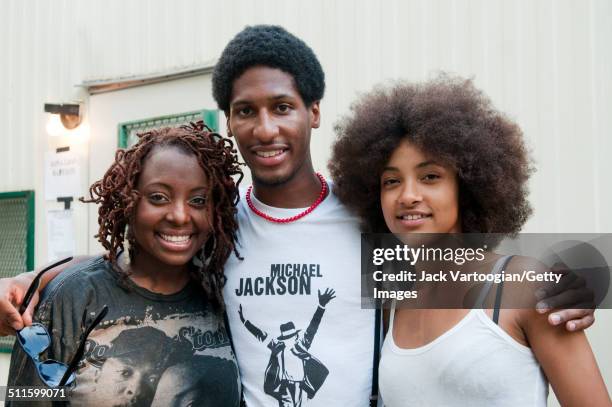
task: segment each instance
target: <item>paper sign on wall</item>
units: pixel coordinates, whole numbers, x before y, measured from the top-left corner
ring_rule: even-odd
[[[55,200],[59,197],[77,197],[81,195],[80,186],[80,167],[78,154],[68,151],[66,152],[49,152],[45,153],[45,200]]]
[[[47,226],[48,258],[49,262],[74,255],[75,251],[74,220],[72,210],[47,210],[46,216]]]

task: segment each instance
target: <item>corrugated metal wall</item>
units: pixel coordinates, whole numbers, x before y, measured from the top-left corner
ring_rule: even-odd
[[[543,232],[612,232],[612,191],[608,178],[612,172],[612,114],[612,3],[608,0],[473,0],[371,1],[363,0],[279,2],[274,0],[184,1],[140,0],[59,0],[55,1],[1,0],[0,5],[0,113],[0,191],[37,189],[37,242],[45,239],[43,211],[49,205],[42,201],[42,153],[58,144],[45,135],[44,102],[87,101],[87,93],[75,86],[88,80],[113,80],[140,75],[170,72],[215,61],[227,41],[246,24],[268,23],[281,24],[305,40],[319,56],[327,75],[327,90],[323,105],[323,125],[312,140],[315,165],[324,170],[333,136],[332,125],[359,93],[369,89],[375,84],[395,78],[423,80],[443,70],[471,77],[494,101],[498,107],[520,123],[533,150],[538,169],[531,185],[535,215],[525,230]],[[37,263],[45,260],[44,244],[36,252]]]

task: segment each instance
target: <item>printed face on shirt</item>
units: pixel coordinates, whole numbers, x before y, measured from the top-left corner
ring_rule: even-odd
[[[238,382],[238,373],[234,364],[230,361],[216,357],[198,355],[189,357],[186,361],[172,365],[164,371],[158,383],[155,395],[150,407],[218,406],[233,406],[238,404],[239,391]],[[227,377],[237,378],[228,383]],[[201,372],[201,375],[194,375],[194,372]]]
[[[154,393],[160,374],[154,365],[154,361],[146,361],[141,358],[137,361],[132,360],[128,357],[124,358],[112,357],[106,360],[99,372],[96,381],[98,391],[103,392],[112,406],[123,406],[142,405],[149,404],[153,398]]]
[[[284,343],[287,348],[289,348],[293,346],[298,344],[300,340],[300,336],[299,333],[296,333],[295,335],[289,338],[279,340],[279,341]]]
[[[175,147],[165,147],[152,150],[146,159],[139,179],[137,188],[141,196],[136,209],[135,218],[131,226],[138,246],[136,261],[152,267],[185,266],[200,249],[210,234],[210,226],[208,216],[206,191],[207,183],[206,177],[195,156],[187,153]]]
[[[428,155],[405,139],[394,151],[385,167],[380,179],[381,191],[381,204],[385,221],[390,231],[397,234],[417,232],[422,233],[460,233],[461,227],[459,216],[459,190],[456,172]]]
[[[214,403],[215,394],[212,394],[209,389],[199,383],[193,373],[193,371],[188,364],[181,364],[172,366],[165,370],[158,385],[156,394],[151,406],[154,407],[189,406],[212,405],[207,403]]]
[[[320,123],[319,102],[313,102],[311,106],[305,105],[296,87],[292,76],[278,69],[262,66],[257,66],[248,69],[234,81],[227,124],[229,130],[236,140],[243,158],[251,170],[254,182],[266,185],[277,185],[286,183],[303,175],[310,175],[312,171],[310,151],[310,136],[312,128],[318,128]]]

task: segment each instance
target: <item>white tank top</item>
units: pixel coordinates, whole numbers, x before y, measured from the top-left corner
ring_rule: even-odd
[[[394,302],[390,314],[389,329],[383,344],[379,368],[379,387],[382,400],[387,407],[437,406],[545,406],[548,394],[548,383],[531,349],[519,343],[490,319],[482,309],[472,309],[460,322],[431,342],[421,347],[410,349],[401,348],[396,345],[392,335],[395,310]],[[492,272],[497,274],[504,264],[502,257],[495,265]],[[488,292],[489,284],[483,292]]]

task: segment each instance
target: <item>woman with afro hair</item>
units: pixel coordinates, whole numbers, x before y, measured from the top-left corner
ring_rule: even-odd
[[[337,137],[329,167],[335,183],[334,189],[341,201],[360,216],[364,232],[392,233],[405,242],[415,233],[494,233],[503,236],[517,234],[532,211],[528,201],[527,182],[532,170],[520,128],[494,108],[489,99],[468,80],[442,75],[426,83],[400,83],[376,89],[360,98],[352,107],[351,113],[336,126]],[[433,405],[446,406],[545,406],[550,382],[561,405],[587,405],[609,406],[610,400],[584,332],[571,332],[553,327],[534,308],[502,309],[507,300],[520,295],[518,285],[507,283],[504,290],[482,290],[482,305],[469,309],[419,309],[403,307],[394,301],[386,317],[388,329],[382,349],[379,367],[379,388],[386,407]],[[502,256],[488,252],[480,272],[494,275],[500,272],[523,269],[530,259]]]
[[[179,392],[197,382],[200,390],[181,393],[181,405],[197,404],[198,394],[204,392],[214,399],[213,405],[238,406],[240,402],[240,383],[237,365],[223,317],[224,262],[235,249],[237,226],[235,205],[238,199],[237,184],[242,176],[232,142],[210,131],[201,121],[187,126],[154,130],[140,135],[137,144],[126,150],[117,151],[114,162],[102,178],[91,186],[88,198],[81,201],[99,204],[99,228],[97,237],[107,253],[72,266],[46,286],[34,318],[49,332],[50,342],[47,347],[25,352],[31,344],[16,345],[12,356],[9,376],[11,385],[52,385],[40,370],[36,360],[52,359],[75,368],[75,380],[70,402],[76,405],[150,406],[153,401],[169,406],[177,395],[158,385],[166,370],[176,370],[173,366],[181,360],[190,359],[199,363],[182,364],[183,377],[171,386]],[[212,376],[209,367],[219,370]],[[89,335],[82,334],[94,327]],[[99,311],[107,308],[105,315]]]

